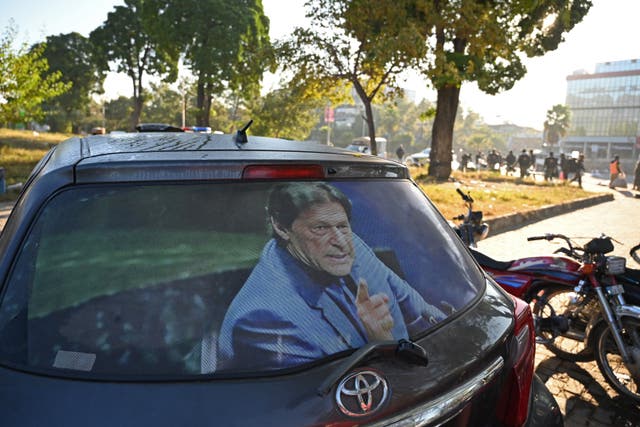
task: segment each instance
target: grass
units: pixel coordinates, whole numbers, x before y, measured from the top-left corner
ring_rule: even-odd
[[[464,192],[470,194],[474,200],[474,209],[483,211],[484,218],[489,218],[536,209],[545,206],[587,197],[593,194],[579,188],[576,184],[569,184],[565,182],[550,182],[535,181],[531,178],[522,179],[518,177],[504,176],[497,173],[485,171],[463,173],[455,170],[448,182],[438,182],[427,176],[427,168],[412,168],[412,176],[446,218],[450,219],[460,214],[466,213],[466,206],[455,188],[459,188]]]
[[[535,182],[531,179],[522,179],[485,171],[463,173],[455,170],[448,182],[437,182],[427,176],[427,168],[412,168],[410,173],[447,219],[465,212],[465,206],[456,190],[457,186],[465,192],[470,192],[475,201],[474,209],[483,211],[485,218],[490,218],[516,212],[529,210],[566,201],[587,197],[591,194],[582,190],[574,184]],[[52,146],[74,135],[67,134],[45,133],[36,134],[30,131],[0,129],[0,167],[4,168],[7,185],[25,182],[31,170]],[[18,191],[10,191],[0,197],[0,201],[14,201],[18,195]]]
[[[6,185],[11,185],[19,183],[24,183],[37,162],[41,159],[52,146],[74,135],[55,133],[39,133],[31,131],[4,129],[0,127],[0,168],[4,168]],[[18,190],[8,191],[4,194],[0,194],[0,201],[12,201],[17,198]]]
[[[62,235],[48,235],[40,242],[33,291],[30,303],[29,317],[38,317],[63,308],[74,306],[103,295],[111,295],[128,290],[148,287],[181,279],[191,279],[202,275],[242,268],[249,268],[256,264],[266,240],[263,234],[247,234],[207,231],[168,230],[160,234],[140,228],[126,231],[112,230],[107,232],[90,228],[66,232]]]

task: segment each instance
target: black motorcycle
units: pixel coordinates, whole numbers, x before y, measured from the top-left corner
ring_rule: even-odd
[[[477,247],[477,242],[487,237],[489,230],[489,225],[483,222],[483,215],[482,211],[473,211],[473,205],[474,201],[469,192],[466,194],[458,188],[457,191],[465,203],[467,210],[466,214],[461,214],[453,218],[454,221],[459,221],[459,223],[452,225],[453,228],[458,235],[467,246],[473,248]]]

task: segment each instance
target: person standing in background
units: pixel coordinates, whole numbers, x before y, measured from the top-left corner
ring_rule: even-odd
[[[620,163],[619,157],[617,154],[612,161],[610,163],[610,179],[609,188],[613,189],[614,187],[614,182],[619,176],[623,175],[623,172],[621,168]]]

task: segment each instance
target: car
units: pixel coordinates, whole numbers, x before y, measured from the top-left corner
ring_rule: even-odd
[[[430,154],[432,148],[428,147],[418,152],[405,157],[405,163],[410,166],[423,166],[430,162]]]
[[[351,143],[345,147],[347,150],[352,151],[358,152],[364,154],[372,154],[371,149],[370,138],[365,136],[359,137],[353,139]],[[387,139],[383,137],[375,137],[378,156],[385,158],[387,157],[386,147],[387,143]]]
[[[140,426],[219,425],[374,426],[562,426],[562,415],[552,395],[534,372],[535,341],[533,319],[527,304],[506,294],[480,269],[453,230],[400,163],[324,145],[247,135],[248,124],[234,134],[200,134],[157,124],[134,133],[69,138],[51,149],[34,168],[0,236],[0,384],[0,418],[5,426]]]

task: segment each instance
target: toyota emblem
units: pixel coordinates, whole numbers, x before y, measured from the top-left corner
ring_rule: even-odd
[[[356,417],[366,416],[372,414],[382,407],[386,401],[388,396],[388,386],[386,381],[382,376],[375,372],[370,370],[365,370],[350,374],[339,383],[336,393],[336,402],[341,411],[347,416]]]

